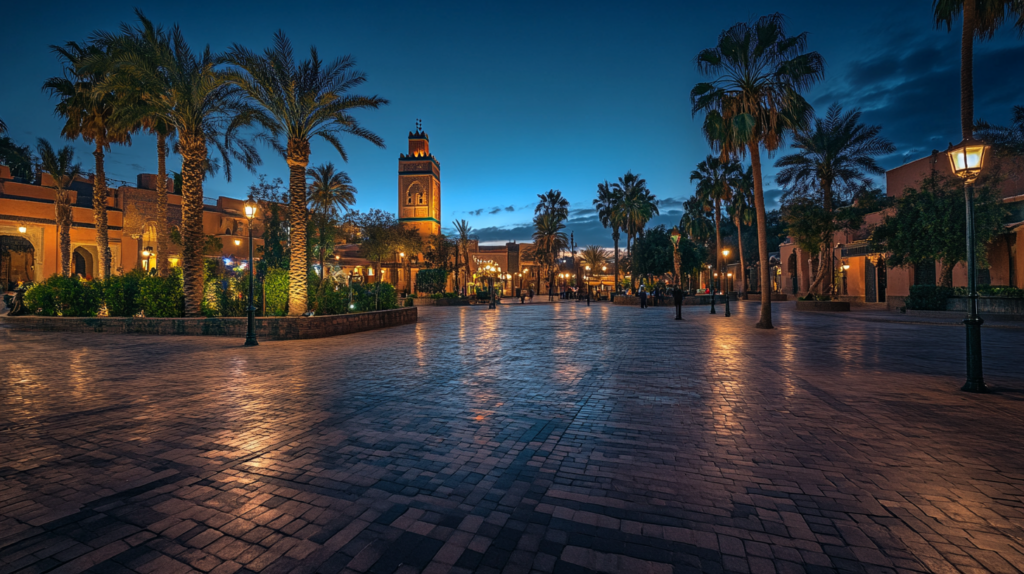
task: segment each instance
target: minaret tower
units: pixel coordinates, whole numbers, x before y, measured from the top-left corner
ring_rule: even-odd
[[[440,233],[441,224],[440,187],[440,170],[439,163],[434,156],[430,154],[428,136],[422,129],[421,121],[417,119],[416,132],[409,132],[408,145],[408,154],[401,154],[399,159],[398,212],[400,221],[416,229],[423,238]]]

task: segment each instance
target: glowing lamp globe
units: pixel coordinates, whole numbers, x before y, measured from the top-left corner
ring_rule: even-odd
[[[954,146],[951,145],[947,152],[951,162],[951,168],[954,174],[965,181],[970,182],[979,176],[984,164],[985,156],[990,146],[979,140],[965,140]]]
[[[244,210],[245,216],[248,220],[252,221],[257,213],[257,203],[250,199],[244,202]]]
[[[241,239],[236,238],[236,239],[233,240],[235,246],[240,246],[241,244]]]

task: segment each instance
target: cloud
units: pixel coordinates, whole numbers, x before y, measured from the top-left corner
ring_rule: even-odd
[[[491,215],[492,215],[496,214],[502,211],[502,207],[494,207],[487,211]]]
[[[847,109],[857,107],[863,111],[862,122],[883,126],[882,135],[897,145],[897,152],[879,160],[887,169],[927,155],[934,149],[945,149],[949,142],[960,140],[959,34],[937,36],[930,34],[926,36],[895,38],[883,51],[850,63],[842,73],[841,80],[833,83],[813,100],[819,114],[836,100]],[[975,117],[997,120],[1008,117],[1013,104],[1020,101],[1019,85],[1008,78],[1024,59],[1024,44],[978,43],[976,47],[974,65]]]
[[[506,207],[505,206],[504,211],[509,212],[514,212],[515,210],[515,209],[514,205],[510,205]]]
[[[484,211],[484,209],[476,209],[478,210],[473,210],[466,212],[469,214],[475,216],[481,216]]]

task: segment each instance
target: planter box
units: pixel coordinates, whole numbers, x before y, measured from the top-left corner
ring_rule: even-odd
[[[978,302],[979,312],[989,314],[999,314],[1024,315],[1024,299],[1012,298],[984,297],[979,297]],[[969,307],[969,298],[965,297],[949,297],[946,302],[946,311],[959,311],[967,314]]]
[[[245,338],[248,320],[244,317],[214,318],[141,318],[55,317],[21,316],[17,317],[3,317],[1,322],[16,330],[63,332],[127,333],[157,335],[220,336]],[[391,310],[339,315],[329,315],[309,317],[256,317],[256,329],[258,338],[265,340],[280,340],[321,338],[414,323],[418,317],[417,308],[410,307]]]
[[[413,306],[458,306],[469,305],[470,301],[468,297],[463,297],[461,298],[445,298],[441,299],[427,298],[413,298]]]
[[[801,311],[828,312],[850,312],[850,303],[846,301],[796,301],[796,310]]]
[[[770,301],[775,302],[784,302],[788,301],[788,295],[784,293],[770,293]],[[761,297],[760,293],[754,292],[746,292],[744,299],[750,301],[761,302]]]

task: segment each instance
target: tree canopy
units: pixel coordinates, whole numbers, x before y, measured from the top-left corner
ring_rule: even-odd
[[[966,207],[962,181],[937,175],[923,180],[918,188],[907,188],[901,197],[895,199],[893,211],[873,230],[872,239],[879,251],[888,253],[888,265],[892,267],[905,267],[933,261],[942,261],[941,285],[952,287],[952,271],[956,264],[966,260]],[[988,267],[985,245],[1000,232],[1006,209],[993,186],[981,184],[975,188],[974,210],[976,237],[976,250],[979,266]]]

